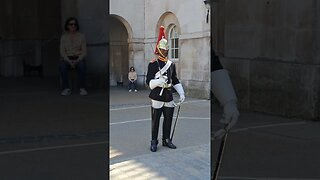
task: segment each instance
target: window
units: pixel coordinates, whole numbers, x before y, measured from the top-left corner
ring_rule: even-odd
[[[179,39],[177,30],[175,24],[170,30],[169,37],[170,41],[169,46],[169,55],[170,59],[178,60],[179,56]]]

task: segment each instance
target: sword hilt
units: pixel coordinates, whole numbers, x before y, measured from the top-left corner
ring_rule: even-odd
[[[164,88],[165,85],[163,84],[162,88],[159,94],[161,96],[162,96]],[[167,81],[166,79],[165,84]],[[162,76],[163,75],[159,76],[162,77]]]

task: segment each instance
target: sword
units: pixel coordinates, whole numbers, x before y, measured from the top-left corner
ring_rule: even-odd
[[[219,173],[221,168],[221,165],[224,153],[227,140],[229,132],[230,131],[226,129],[227,125],[225,125],[224,129],[217,131],[217,133],[215,133],[214,138],[214,139],[218,139],[218,137],[221,137],[223,130],[224,132],[223,139],[222,139],[219,150],[217,159],[216,163],[215,172],[214,170],[213,180],[217,180],[218,178]]]
[[[170,141],[172,141],[176,126],[179,114],[181,105],[181,103],[178,103],[173,105],[178,106],[178,109],[176,118],[173,129],[170,139]]]

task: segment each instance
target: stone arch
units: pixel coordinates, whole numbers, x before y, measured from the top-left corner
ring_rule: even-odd
[[[129,63],[130,59],[133,59],[132,54],[131,52],[130,54],[130,46],[129,42],[131,41],[133,34],[132,29],[130,25],[123,17],[113,14],[111,14],[109,18],[111,19],[109,21],[113,28],[110,28],[110,52],[109,56],[110,60],[109,64],[110,70],[109,68],[110,85],[112,86],[121,85],[125,85],[128,83],[127,76],[128,71],[129,67]]]
[[[118,15],[114,14],[110,14],[110,18],[111,17],[118,19],[125,27],[127,31],[128,35],[128,42],[131,38],[132,40],[133,34],[133,32],[131,27],[127,20],[126,20],[122,17]]]
[[[159,28],[161,25],[165,27],[165,33],[167,37],[169,32],[169,29],[174,25],[176,25],[177,29],[179,34],[181,34],[180,24],[178,20],[178,19],[174,13],[168,11],[168,12],[163,13],[160,17],[156,25],[155,34],[156,38],[158,36]]]

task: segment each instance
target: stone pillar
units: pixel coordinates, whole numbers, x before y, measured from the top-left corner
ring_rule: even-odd
[[[203,32],[196,34],[197,33],[191,34],[181,34],[179,39],[180,43],[179,51],[179,61],[177,62],[178,66],[177,69],[178,73],[178,77],[183,85],[188,96],[192,97],[205,98],[209,99],[210,95],[210,48],[200,48],[203,47],[210,47],[210,32]]]
[[[319,3],[314,0],[298,1],[282,0],[284,1],[270,0],[266,1],[244,0],[233,1],[227,0],[225,5],[224,58],[220,59],[224,66],[230,73],[239,101],[240,108],[292,117],[315,118],[319,107],[319,71],[319,24],[317,8],[319,8]]]
[[[137,84],[140,89],[145,87],[145,77],[147,70],[145,66],[146,61],[148,61],[145,58],[145,54],[144,39],[142,38],[133,38],[129,40],[129,66],[127,69],[132,66],[134,67],[137,73],[138,77]]]

